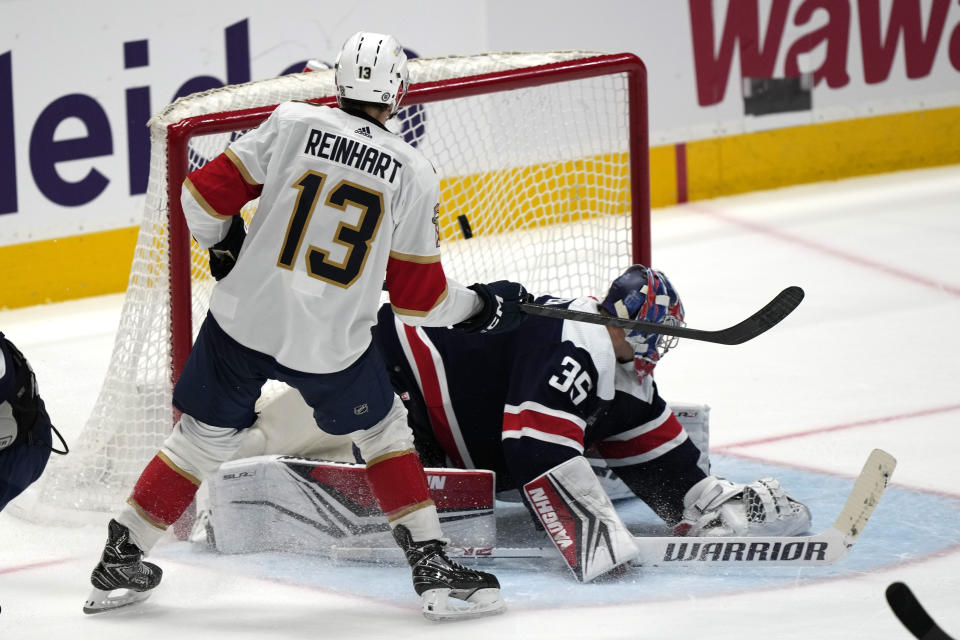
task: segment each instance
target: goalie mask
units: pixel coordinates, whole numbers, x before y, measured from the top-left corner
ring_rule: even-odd
[[[335,64],[335,81],[338,93],[338,102],[343,98],[389,106],[394,113],[407,90],[408,82],[407,57],[399,42],[390,35],[368,32],[358,32],[351,36],[342,47]]]
[[[677,292],[663,273],[642,265],[633,265],[614,281],[601,305],[604,310],[617,317],[676,326],[685,326],[683,305]],[[678,337],[632,331],[626,333],[626,340],[634,348],[634,360],[637,376],[641,381],[652,372],[659,360],[666,352],[675,347],[678,341]]]

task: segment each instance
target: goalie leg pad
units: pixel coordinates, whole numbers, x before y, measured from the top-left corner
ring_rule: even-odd
[[[587,582],[626,563],[638,553],[633,537],[617,514],[611,501],[601,486],[588,461],[583,456],[576,456],[548,471],[524,486],[524,493],[536,516],[541,522],[577,579],[582,582]]]
[[[296,388],[286,388],[280,393],[262,397],[258,403],[258,417],[253,426],[240,432],[242,443],[231,459],[239,459],[263,455],[285,455],[344,462],[355,462],[351,438],[347,435],[335,435],[326,433],[318,427],[313,410],[304,400],[301,393]]]
[[[198,531],[198,538],[213,543],[221,553],[244,553],[266,551],[279,551],[325,555],[332,553],[341,558],[362,558],[365,550],[394,552],[395,539],[370,487],[364,465],[293,458],[288,456],[266,456],[227,462],[202,485],[209,488],[209,527]],[[494,474],[490,470],[425,469],[444,536],[449,537],[453,548],[489,549],[497,546],[494,507]],[[420,517],[431,519],[426,507],[399,518],[392,524],[417,526],[413,521]]]

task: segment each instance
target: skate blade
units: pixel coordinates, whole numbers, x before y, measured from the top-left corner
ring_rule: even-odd
[[[506,608],[505,603],[501,597],[499,589],[490,588],[476,591],[465,601],[450,597],[450,589],[433,589],[426,591],[422,594],[422,613],[427,620],[441,622],[476,618],[500,614],[504,612]]]
[[[147,599],[151,595],[152,590],[143,591],[123,590],[119,590],[107,591],[93,588],[83,607],[83,612],[87,614],[95,614],[113,610],[135,604]]]

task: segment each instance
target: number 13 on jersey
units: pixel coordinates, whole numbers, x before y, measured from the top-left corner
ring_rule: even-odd
[[[324,203],[328,210],[334,208],[334,215],[341,217],[336,211],[345,212],[349,203],[361,210],[357,224],[351,225],[341,219],[332,240],[348,249],[342,263],[331,260],[328,252],[313,245],[307,246],[306,265],[308,275],[341,287],[346,288],[353,284],[362,272],[369,253],[369,248],[378,231],[384,208],[383,197],[381,193],[346,180],[342,180],[328,192]],[[300,192],[295,203],[277,262],[278,267],[293,269],[304,235],[314,213],[327,175],[308,170],[291,186]]]

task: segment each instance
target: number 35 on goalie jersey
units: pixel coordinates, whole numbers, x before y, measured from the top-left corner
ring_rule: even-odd
[[[549,385],[563,392],[570,391],[570,398],[575,406],[581,403],[587,398],[589,390],[594,387],[589,370],[585,370],[575,358],[569,355],[564,357],[560,364],[561,368],[560,375],[551,376],[548,381]]]
[[[597,415],[614,396],[615,361],[610,339],[605,327],[567,321],[528,319],[531,332],[536,332],[537,339],[520,337],[510,376],[511,382],[504,405],[503,436],[505,445],[511,439],[529,438],[541,443],[566,446],[583,453],[586,431]],[[587,299],[551,301],[575,309],[588,309],[594,303]]]

